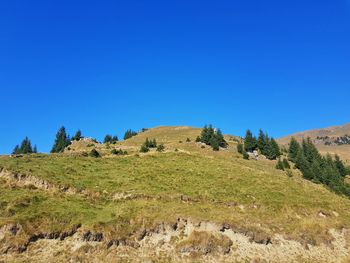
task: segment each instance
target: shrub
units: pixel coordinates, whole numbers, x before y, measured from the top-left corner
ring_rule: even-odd
[[[243,159],[249,160],[249,155],[245,150],[243,153]]]
[[[192,139],[188,138],[187,137],[186,142],[191,142],[191,140]]]
[[[159,152],[163,152],[165,150],[165,146],[163,144],[159,144],[157,147],[157,151]]]
[[[90,158],[91,157],[97,158],[101,156],[100,155],[99,153],[96,149],[92,149],[90,153],[89,154]]]
[[[283,160],[283,167],[286,169],[290,169],[290,165],[287,159],[285,157]]]
[[[242,143],[238,143],[237,148],[238,153],[243,154],[244,150],[243,144]]]
[[[142,153],[145,153],[149,152],[150,148],[149,150],[149,147],[144,144],[143,144],[140,149],[141,154]]]
[[[118,149],[117,151],[117,149],[113,149],[111,152],[112,154],[117,155],[127,155],[127,151],[123,151],[122,149]]]

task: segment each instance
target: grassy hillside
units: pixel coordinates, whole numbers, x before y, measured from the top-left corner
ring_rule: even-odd
[[[65,154],[44,155],[40,154],[18,157],[0,156],[0,167],[15,174],[22,174],[45,181],[45,187],[37,187],[22,184],[4,177],[0,177],[0,227],[12,223],[19,223],[25,230],[27,234],[42,232],[65,231],[80,223],[83,229],[102,231],[106,237],[126,236],[142,227],[150,227],[163,222],[174,222],[179,218],[189,218],[195,221],[207,221],[220,224],[228,224],[238,231],[245,233],[249,232],[270,237],[276,234],[304,243],[318,244],[329,243],[332,237],[329,233],[330,229],[350,228],[350,200],[335,194],[319,185],[303,180],[297,171],[293,170],[293,177],[288,177],[284,171],[275,170],[275,162],[262,159],[258,161],[243,160],[236,150],[236,143],[230,140],[228,149],[216,152],[193,141],[201,130],[184,127],[159,127],[145,132],[112,146],[100,145],[97,148],[106,153],[102,158],[96,158]],[[145,154],[136,153],[147,136],[165,144],[167,150],[163,153],[152,152]],[[108,147],[129,147],[129,154],[125,156],[112,156]],[[192,142],[185,142],[188,137]]]

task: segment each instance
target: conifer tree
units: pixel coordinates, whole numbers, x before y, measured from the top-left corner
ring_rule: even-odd
[[[78,141],[82,138],[82,134],[80,130],[78,130],[72,138],[72,142],[73,140]]]
[[[341,161],[339,156],[337,154],[335,157],[334,164],[338,171],[341,176],[345,177],[347,175],[347,171],[345,166],[343,162]]]
[[[118,141],[119,140],[117,135],[116,135],[112,137],[111,143],[116,144]]]
[[[259,134],[257,142],[257,146],[263,155],[266,155],[268,150],[269,138],[267,134],[262,131],[262,129],[260,129],[259,132]]]
[[[36,151],[36,145],[33,151],[31,142],[28,137],[24,137],[26,138],[21,142],[20,146],[18,145],[16,145],[12,153],[15,154],[26,154],[35,153]]]
[[[104,139],[104,143],[112,143],[113,137],[111,135],[107,134]]]
[[[219,141],[216,137],[212,137],[210,140],[210,144],[213,150],[215,151],[219,151],[220,147]]]
[[[124,140],[126,140],[138,134],[137,132],[133,131],[130,129],[126,131],[124,135]]]
[[[285,169],[290,169],[290,165],[287,159],[285,157],[283,160],[283,165]]]
[[[33,151],[32,146],[30,141],[27,136],[22,142],[20,148],[20,152],[23,154],[33,153]]]
[[[291,140],[288,151],[288,157],[290,161],[295,162],[296,162],[296,159],[300,149],[301,148],[299,143],[298,143],[294,137],[292,137]]]
[[[278,158],[281,155],[279,147],[276,141],[272,138],[270,142],[269,143],[267,153],[266,152],[266,157],[270,160],[274,160]]]
[[[309,137],[305,140],[304,138],[302,142],[302,148],[306,159],[310,164],[313,160],[317,159],[320,160],[321,158],[321,156],[314,144],[312,142],[310,138]]]
[[[279,158],[276,165],[276,169],[283,170],[284,170],[284,166],[283,163],[280,158]]]
[[[12,153],[13,154],[20,154],[20,149],[19,145],[16,145]]]
[[[257,143],[256,139],[253,135],[251,131],[248,129],[246,132],[245,138],[244,141],[244,145],[245,151],[250,152],[255,151],[257,147]]]
[[[217,129],[216,134],[215,132],[214,136],[219,146],[220,147],[224,148],[227,147],[228,144],[227,143],[225,140],[221,130],[219,129]]]
[[[64,126],[62,126],[59,130],[56,135],[55,141],[51,151],[51,153],[58,153],[63,152],[66,147],[71,144],[69,136],[67,134]]]

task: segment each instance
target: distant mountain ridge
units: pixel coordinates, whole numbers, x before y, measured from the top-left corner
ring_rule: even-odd
[[[343,125],[311,130],[300,132],[277,139],[280,145],[287,145],[290,141],[291,137],[293,137],[300,141],[304,138],[310,137],[323,155],[328,153],[333,154],[338,154],[342,159],[348,163],[350,163],[350,123],[348,123]]]

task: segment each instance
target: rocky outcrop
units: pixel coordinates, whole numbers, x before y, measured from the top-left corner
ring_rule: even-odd
[[[24,244],[13,245],[6,243],[6,239],[16,244],[15,237],[23,237],[23,228],[17,224],[11,224],[4,226],[0,229],[0,240],[1,248],[0,261],[14,261],[20,258],[35,262],[62,261],[88,260],[92,262],[113,262],[117,259],[136,262],[141,262],[149,260],[154,260],[178,262],[191,262],[195,261],[208,262],[306,262],[346,262],[349,258],[345,231],[329,230],[334,239],[331,244],[311,245],[306,246],[296,241],[286,239],[280,235],[275,235],[270,237],[265,234],[234,229],[231,225],[225,224],[221,225],[209,222],[196,222],[189,219],[180,218],[174,223],[162,223],[150,228],[143,228],[126,236],[114,237],[104,233],[90,230],[85,230],[79,225],[74,226],[69,232],[38,233],[30,235]]]
[[[75,194],[79,191],[71,187],[56,185],[45,180],[32,175],[23,174],[14,172],[3,168],[0,168],[0,178],[6,179],[5,180],[15,184],[20,187],[27,187],[49,191],[59,192],[63,192],[67,194]]]

